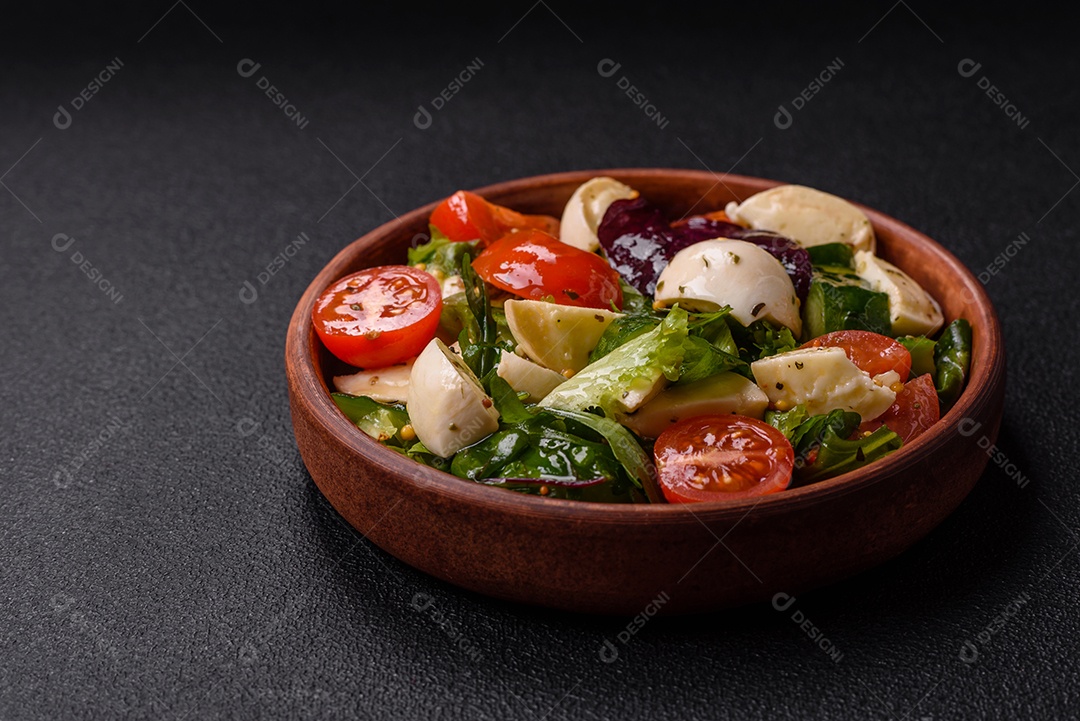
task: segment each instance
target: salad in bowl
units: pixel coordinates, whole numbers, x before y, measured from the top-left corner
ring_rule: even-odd
[[[455,192],[432,211],[428,241],[410,249],[402,264],[370,267],[337,280],[316,301],[311,318],[321,343],[352,370],[333,377],[334,403],[361,431],[411,459],[478,483],[542,497],[613,503],[686,503],[743,500],[813,483],[880,461],[933,426],[960,395],[968,375],[973,333],[965,318],[945,319],[938,302],[902,269],[877,256],[874,228],[859,207],[833,195],[795,184],[773,187],[711,212],[674,219],[629,185],[601,175],[579,185],[558,217],[523,214],[466,191]]]

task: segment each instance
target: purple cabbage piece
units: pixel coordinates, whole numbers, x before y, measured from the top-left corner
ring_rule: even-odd
[[[642,197],[634,199],[623,199],[614,201],[607,210],[597,232],[600,243],[606,254],[609,263],[629,284],[645,295],[652,296],[655,291],[656,280],[669,261],[668,248],[673,244],[673,234],[669,223],[660,210]]]
[[[800,300],[805,300],[809,291],[812,273],[809,253],[795,242],[772,231],[747,229],[731,223],[700,216],[691,217],[685,224],[673,228],[659,209],[642,197],[631,200],[617,200],[609,207],[598,229],[598,237],[610,263],[630,285],[646,295],[654,295],[657,279],[672,257],[681,250],[696,243],[720,237],[742,240],[758,245],[778,259],[789,275]]]

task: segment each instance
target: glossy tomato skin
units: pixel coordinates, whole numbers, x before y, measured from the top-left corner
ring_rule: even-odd
[[[437,280],[429,274],[408,266],[381,266],[368,269],[346,276],[327,289],[318,299],[313,310],[313,323],[319,337],[330,352],[346,363],[362,368],[379,368],[405,361],[419,354],[435,335],[442,307],[441,289]]]
[[[484,243],[491,242],[502,234],[501,225],[497,222],[487,201],[477,194],[467,191],[457,191],[438,205],[432,213],[429,221],[452,241],[458,242],[480,240]]]
[[[606,309],[610,310],[613,305],[621,310],[623,300],[618,273],[605,261],[597,255],[566,244],[543,231],[527,229],[508,233],[484,250],[473,262],[473,267],[486,282],[510,293],[529,299],[553,298],[556,304]]]
[[[736,415],[710,415],[687,419],[673,425],[657,438],[654,448],[659,483],[666,499],[671,503],[713,502],[751,498],[782,491],[790,485],[794,464],[794,451],[787,439],[780,431],[758,420]]]
[[[452,241],[457,242],[479,240],[482,246],[486,246],[513,229],[538,229],[553,235],[559,235],[559,221],[551,216],[539,215],[526,215],[490,202],[470,191],[458,191],[437,206],[431,215],[430,222]]]
[[[860,424],[859,433],[871,432],[884,425],[899,434],[905,445],[916,438],[936,423],[940,418],[940,405],[934,382],[930,374],[924,374],[908,381],[898,393],[894,404],[879,417]]]
[[[806,343],[801,347],[838,347],[843,349],[849,358],[857,367],[873,376],[894,370],[899,374],[901,382],[906,382],[910,374],[912,361],[910,353],[903,345],[891,338],[874,332],[859,330],[842,330],[828,333]]]

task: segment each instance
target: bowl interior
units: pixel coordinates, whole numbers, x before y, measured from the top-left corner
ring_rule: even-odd
[[[950,253],[923,234],[878,211],[860,206],[869,215],[878,238],[878,254],[905,270],[940,302],[947,320],[965,317],[975,329],[971,376],[961,399],[934,428],[890,456],[887,464],[893,472],[904,465],[914,469],[920,457],[956,437],[957,425],[969,413],[976,400],[996,383],[1003,370],[1000,329],[990,301],[975,277]],[[362,434],[335,408],[329,394],[332,376],[348,369],[321,346],[309,320],[316,297],[330,284],[346,274],[377,265],[406,263],[406,248],[428,241],[427,222],[434,203],[410,212],[365,235],[345,248],[319,273],[301,299],[290,324],[287,355],[295,367],[306,402],[318,405],[335,438],[352,449],[363,461],[391,471],[401,468],[401,456]],[[608,175],[628,184],[665,210],[672,219],[723,208],[729,201],[740,200],[780,183],[768,180],[732,175],[718,176],[702,171],[651,169],[623,169],[570,172],[511,181],[477,189],[483,197],[522,212],[558,215],[576,187],[593,176]],[[491,488],[409,461],[409,473],[417,483],[435,487],[440,493],[487,504],[512,507],[519,512],[544,514],[555,513],[601,521],[630,514],[645,514],[659,523],[674,516],[710,514],[738,517],[752,507],[757,513],[786,512],[793,503],[816,503],[874,481],[880,463],[828,480],[753,500],[696,504],[691,512],[685,506],[600,504],[544,499]]]

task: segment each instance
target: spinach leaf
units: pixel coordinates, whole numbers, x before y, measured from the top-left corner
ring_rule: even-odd
[[[645,492],[651,503],[663,502],[663,497],[653,473],[654,466],[651,457],[642,448],[635,437],[627,428],[613,420],[587,413],[548,408],[547,413],[571,420],[586,426],[602,436],[631,481]]]
[[[935,374],[934,378],[943,416],[961,395],[969,371],[972,348],[972,330],[969,322],[963,319],[957,319],[948,325],[944,330],[934,349]]]
[[[415,265],[424,262],[427,272],[431,273],[440,272],[445,276],[458,275],[462,258],[466,255],[475,253],[478,241],[456,242],[450,241],[443,233],[433,226],[429,226],[431,239],[428,243],[408,249],[408,265]]]
[[[590,502],[622,503],[636,501],[637,490],[623,479],[597,479],[582,481],[516,478],[505,478],[482,481],[490,485],[531,495]]]

